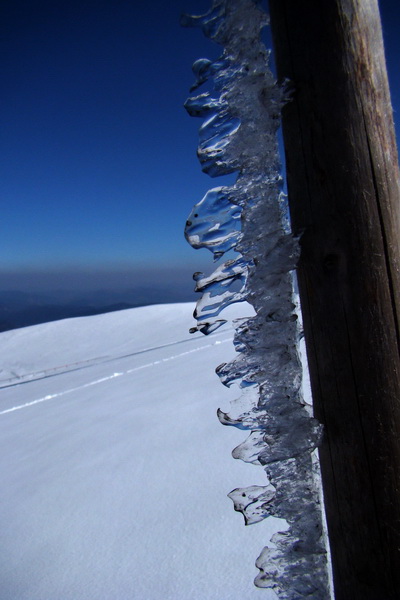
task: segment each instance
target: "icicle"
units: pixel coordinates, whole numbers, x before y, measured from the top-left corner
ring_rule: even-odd
[[[234,490],[229,494],[236,510],[243,513],[246,524],[255,523],[271,515],[287,520],[290,529],[274,536],[271,548],[264,548],[256,564],[260,572],[255,582],[257,586],[273,588],[281,599],[292,600],[303,598],[322,600],[329,598],[327,562],[313,452],[320,442],[322,430],[302,398],[301,385],[302,370],[298,354],[299,328],[293,300],[293,273],[298,257],[298,241],[290,234],[285,197],[282,193],[276,134],[286,91],[277,85],[268,67],[269,54],[260,39],[260,31],[268,21],[257,0],[214,0],[209,13],[199,17],[183,16],[182,25],[201,27],[205,35],[223,46],[223,55],[217,60],[200,59],[192,66],[196,79],[191,92],[210,80],[214,85],[214,93],[207,92],[188,99],[185,105],[190,115],[206,118],[201,128],[198,154],[203,170],[213,177],[238,171],[235,185],[213,188],[194,208],[186,224],[185,235],[194,248],[208,248],[218,261],[227,251],[236,251],[238,256],[219,265],[211,275],[195,274],[196,290],[204,293],[196,306],[197,329],[208,334],[225,322],[219,315],[228,304],[247,300],[254,308],[257,316],[237,321],[234,344],[238,354],[232,362],[218,366],[217,371],[224,385],[238,384],[243,394],[232,405],[231,413],[217,412],[221,423],[250,431],[248,438],[233,450],[233,457],[265,467],[269,485]]]

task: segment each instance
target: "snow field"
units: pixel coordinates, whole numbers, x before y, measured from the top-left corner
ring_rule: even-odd
[[[148,307],[40,325],[0,334],[4,370],[0,402],[2,496],[1,517],[1,600],[235,600],[275,600],[273,592],[254,588],[252,581],[257,572],[253,563],[273,532],[285,526],[273,518],[247,528],[226,495],[232,488],[267,482],[262,469],[231,459],[230,450],[244,439],[244,432],[220,426],[215,414],[218,407],[226,410],[239,390],[223,388],[214,372],[216,365],[233,357],[232,330],[226,326],[209,337],[188,334],[193,304]],[[243,305],[230,309],[231,315],[243,314]]]

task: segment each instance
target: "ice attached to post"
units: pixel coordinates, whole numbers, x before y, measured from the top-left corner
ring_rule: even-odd
[[[185,105],[190,115],[205,118],[200,130],[198,154],[202,169],[212,177],[238,172],[234,185],[212,188],[194,208],[188,219],[185,231],[186,238],[194,248],[207,248],[219,262],[211,275],[195,274],[196,290],[202,293],[195,311],[198,329],[208,334],[224,323],[223,310],[232,303],[246,301],[254,307],[256,316],[237,321],[234,344],[238,353],[232,362],[218,366],[217,372],[225,386],[237,385],[242,394],[232,405],[232,412],[217,411],[221,423],[249,431],[249,437],[232,452],[234,457],[263,467],[268,477],[267,485],[233,490],[229,495],[234,502],[234,507],[244,515],[246,524],[253,524],[271,515],[287,520],[288,530],[273,537],[271,547],[263,550],[256,563],[260,573],[255,582],[258,587],[270,587],[283,599],[326,600],[329,596],[327,558],[313,452],[320,442],[322,429],[303,400],[301,388],[302,369],[298,351],[300,333],[293,295],[293,275],[299,254],[298,241],[291,235],[288,223],[286,200],[281,190],[282,182],[278,152],[277,131],[286,94],[284,87],[277,85],[268,66],[269,54],[261,40],[260,33],[268,18],[255,0],[215,0],[207,14],[199,17],[183,17],[183,25],[201,27],[205,35],[223,46],[222,56],[217,60],[199,59],[193,66],[196,81],[190,91],[198,90],[205,82],[212,82],[214,89],[188,99]],[[226,252],[237,254],[222,262]]]

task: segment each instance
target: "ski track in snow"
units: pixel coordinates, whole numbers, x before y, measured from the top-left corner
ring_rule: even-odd
[[[135,367],[122,372],[116,372],[108,376],[56,393],[47,395],[29,402],[0,411],[0,416],[38,404],[49,401],[86,388],[103,383],[122,376],[131,374],[138,371],[181,358],[181,357],[207,349],[215,345],[234,341],[231,335],[230,337],[197,347],[187,351]],[[110,362],[120,359],[138,355],[170,346],[192,341],[193,340],[180,340],[180,341],[146,349],[134,353],[121,356],[116,356],[105,361],[101,359],[88,365],[72,369],[67,369],[50,374],[5,386],[2,388],[30,383],[42,379],[59,376],[72,371],[88,368],[104,362]]]
[[[118,359],[128,358],[151,352],[157,350],[194,341],[187,337],[186,339],[180,340],[146,348],[133,352],[121,355],[96,357],[82,361],[42,370],[38,372],[29,373],[2,380],[0,378],[0,389],[5,389],[60,375],[66,373],[87,369],[97,364],[112,362]],[[209,335],[208,338],[216,337],[220,334],[215,333]]]

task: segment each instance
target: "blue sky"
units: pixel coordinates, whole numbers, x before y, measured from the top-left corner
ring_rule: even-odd
[[[0,227],[0,287],[23,285],[24,278],[32,284],[32,274],[41,274],[42,285],[53,274],[80,272],[84,274],[121,272],[127,282],[130,272],[159,274],[159,270],[187,273],[212,265],[208,254],[190,249],[183,237],[184,222],[192,207],[210,187],[222,184],[202,173],[196,157],[197,133],[201,121],[189,117],[182,106],[192,82],[191,64],[199,57],[213,58],[219,56],[219,47],[203,37],[200,31],[179,27],[180,12],[204,13],[210,5],[209,0],[192,0],[138,2],[127,0],[3,0],[0,16],[2,22],[1,97],[1,156],[0,190],[4,215]],[[399,55],[400,7],[390,0],[382,0],[381,6],[394,105],[400,112]],[[189,275],[188,288],[193,287]]]

